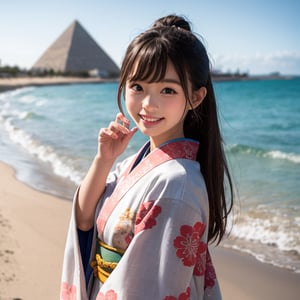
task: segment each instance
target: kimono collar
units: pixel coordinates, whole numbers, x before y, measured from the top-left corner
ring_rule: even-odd
[[[105,202],[101,210],[97,219],[97,226],[99,237],[103,234],[104,227],[108,218],[116,206],[130,189],[133,186],[145,175],[154,168],[163,163],[173,159],[178,159],[180,158],[192,160],[196,160],[199,147],[199,142],[189,139],[182,139],[178,140],[176,139],[164,144],[150,152],[148,155],[137,164],[137,160],[142,158],[144,153],[149,147],[149,142],[145,144],[133,160],[131,164],[119,178],[118,183],[109,200]]]
[[[150,152],[150,141],[146,142],[137,154],[133,160],[129,168],[125,173],[126,175],[130,172],[147,156],[147,160],[148,159],[156,161],[155,157],[160,156],[167,158],[167,160],[171,159],[182,158],[193,160],[196,160],[199,147],[199,142],[191,139],[183,138],[177,138],[164,143]]]
[[[167,155],[171,158],[175,159],[176,158],[183,158],[187,159],[196,160],[199,147],[199,142],[195,140],[186,138],[178,138],[166,142],[162,144],[150,152],[150,145],[150,141],[147,142],[141,149],[137,155],[137,157],[142,156],[140,157],[145,157],[149,152],[153,154],[153,155],[157,155],[158,153],[162,152]]]

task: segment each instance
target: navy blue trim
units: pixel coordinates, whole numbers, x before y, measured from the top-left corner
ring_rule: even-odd
[[[83,231],[77,228],[77,231],[80,249],[83,267],[84,269],[86,285],[87,286],[89,279],[93,272],[93,270],[91,266],[90,265],[90,256],[92,245],[94,228],[93,228],[88,231]]]
[[[144,146],[142,150],[141,150],[132,167],[130,171],[131,172],[139,163],[150,151],[150,141],[148,141]]]

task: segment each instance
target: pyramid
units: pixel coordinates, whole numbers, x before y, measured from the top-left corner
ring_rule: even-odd
[[[58,72],[67,72],[74,73],[85,72],[97,69],[99,73],[108,77],[118,76],[119,72],[119,68],[81,25],[76,19],[42,55],[33,66],[32,69],[36,71],[52,70]]]

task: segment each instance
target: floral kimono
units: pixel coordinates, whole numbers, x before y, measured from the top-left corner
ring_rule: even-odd
[[[208,199],[204,180],[200,172],[200,166],[196,159],[199,143],[189,139],[177,139],[164,144],[147,155],[148,143],[134,156],[117,165],[116,170],[109,175],[105,191],[99,200],[95,217],[95,225],[91,235],[89,248],[80,242],[73,209],[65,252],[60,299],[84,300],[88,299],[131,300],[156,300],[221,299],[219,288],[214,269],[209,253],[207,240],[209,219],[209,210]],[[119,256],[116,262],[107,262],[99,251],[99,247],[115,256]],[[94,266],[94,272],[87,272],[89,267],[85,267],[83,252],[87,249],[88,261]],[[107,274],[103,270],[103,264],[113,269]],[[74,206],[77,200],[77,194],[74,195]],[[106,274],[106,279],[101,278]]]

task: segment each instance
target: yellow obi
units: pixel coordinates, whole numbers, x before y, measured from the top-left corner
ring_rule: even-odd
[[[106,244],[100,240],[98,240],[97,243],[97,247],[96,251],[95,260],[91,262],[91,267],[93,268],[94,272],[94,276],[98,278],[102,284],[103,283],[104,283],[111,273],[115,268],[122,257],[125,251],[124,250],[112,247]]]

